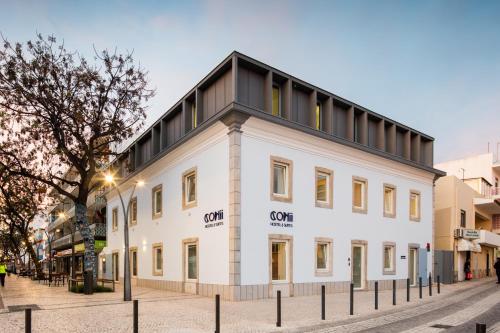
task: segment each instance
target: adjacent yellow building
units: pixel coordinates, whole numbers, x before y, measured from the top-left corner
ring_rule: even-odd
[[[435,192],[435,221],[434,240],[436,272],[440,272],[444,282],[453,282],[465,280],[464,266],[467,259],[469,259],[473,278],[480,278],[494,275],[493,265],[496,257],[500,256],[499,248],[500,244],[500,161],[494,162],[492,154],[483,154],[459,160],[451,161],[439,164],[434,167],[447,172],[447,176],[436,181]]]

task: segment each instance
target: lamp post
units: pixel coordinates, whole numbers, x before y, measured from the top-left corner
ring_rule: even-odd
[[[129,211],[131,203],[136,187],[139,186],[139,187],[144,185],[144,181],[138,181],[134,182],[130,195],[126,206],[124,201],[118,186],[117,186],[113,176],[109,174],[105,176],[106,183],[110,184],[117,191],[122,207],[124,219],[124,244],[125,248],[124,259],[124,301],[132,301],[131,288],[131,281],[129,251],[129,238],[128,221]]]
[[[48,260],[49,264],[49,286],[52,281],[52,243],[54,236],[49,234],[47,230],[44,230],[45,235],[46,233],[49,249],[49,256]]]

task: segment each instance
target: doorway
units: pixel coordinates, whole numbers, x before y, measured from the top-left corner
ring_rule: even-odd
[[[184,292],[192,294],[197,294],[198,288],[198,282],[199,256],[198,241],[185,241],[184,244]]]
[[[112,254],[112,273],[114,281],[117,282],[119,281],[119,259],[117,251]]]
[[[269,269],[270,289],[269,287],[270,297],[276,297],[277,291],[281,291],[281,295],[284,297],[292,296],[293,292],[291,285],[293,268],[292,263],[292,248],[293,240],[291,236],[285,235],[270,235],[269,240]]]
[[[357,243],[352,245],[351,268],[351,280],[354,285],[354,289],[364,289],[366,285],[366,245]]]
[[[418,249],[416,248],[409,248],[408,272],[408,276],[410,280],[410,285],[412,286],[416,286],[417,282],[418,262]]]
[[[130,256],[130,262],[131,280],[131,284],[134,286],[138,285],[137,284],[138,270],[138,258],[137,249],[136,247],[132,247],[129,254]]]

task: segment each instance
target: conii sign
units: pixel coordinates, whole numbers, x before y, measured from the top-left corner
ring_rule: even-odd
[[[217,211],[211,212],[204,215],[205,228],[210,228],[220,226],[222,226],[224,222],[223,223],[224,215],[223,210],[219,210]]]
[[[270,213],[270,220],[271,220],[270,224],[271,226],[284,227],[293,227],[293,213],[290,212],[272,211]]]

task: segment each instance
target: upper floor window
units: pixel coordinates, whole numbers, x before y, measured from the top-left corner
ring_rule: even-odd
[[[460,219],[460,227],[465,228],[466,228],[466,212],[465,210],[461,210]]]
[[[411,189],[410,194],[410,220],[418,222],[419,220],[420,222],[421,215],[421,211],[420,213],[421,207],[421,201],[420,192]]]
[[[281,107],[281,90],[279,86],[275,84],[274,84],[272,88],[272,115],[277,116],[282,116]]]
[[[118,229],[118,208],[114,207],[112,211],[112,230],[114,231]]]
[[[396,215],[396,190],[395,186],[387,184],[385,184],[384,187],[384,216],[394,218]]]
[[[329,208],[333,208],[333,171],[328,169],[316,167],[315,170],[315,187],[316,207]]]
[[[156,218],[161,217],[162,213],[162,186],[161,184],[156,186],[152,189],[152,212],[153,218]]]
[[[197,202],[197,170],[195,167],[184,172],[182,179],[183,179],[183,209],[190,208],[196,206]]]
[[[191,105],[191,111],[192,129],[193,129],[197,127],[197,110],[195,102],[193,101]]]
[[[137,197],[135,197],[130,201],[129,214],[129,223],[131,226],[137,224]]]
[[[353,203],[352,204],[352,211],[360,213],[367,213],[367,190],[368,184],[366,179],[359,177],[353,176],[353,184],[352,189],[353,193],[352,198]]]
[[[277,157],[271,157],[271,200],[290,202],[292,201],[292,161]]]
[[[322,106],[320,102],[318,102],[316,103],[315,114],[315,127],[317,130],[321,130],[322,128]]]

